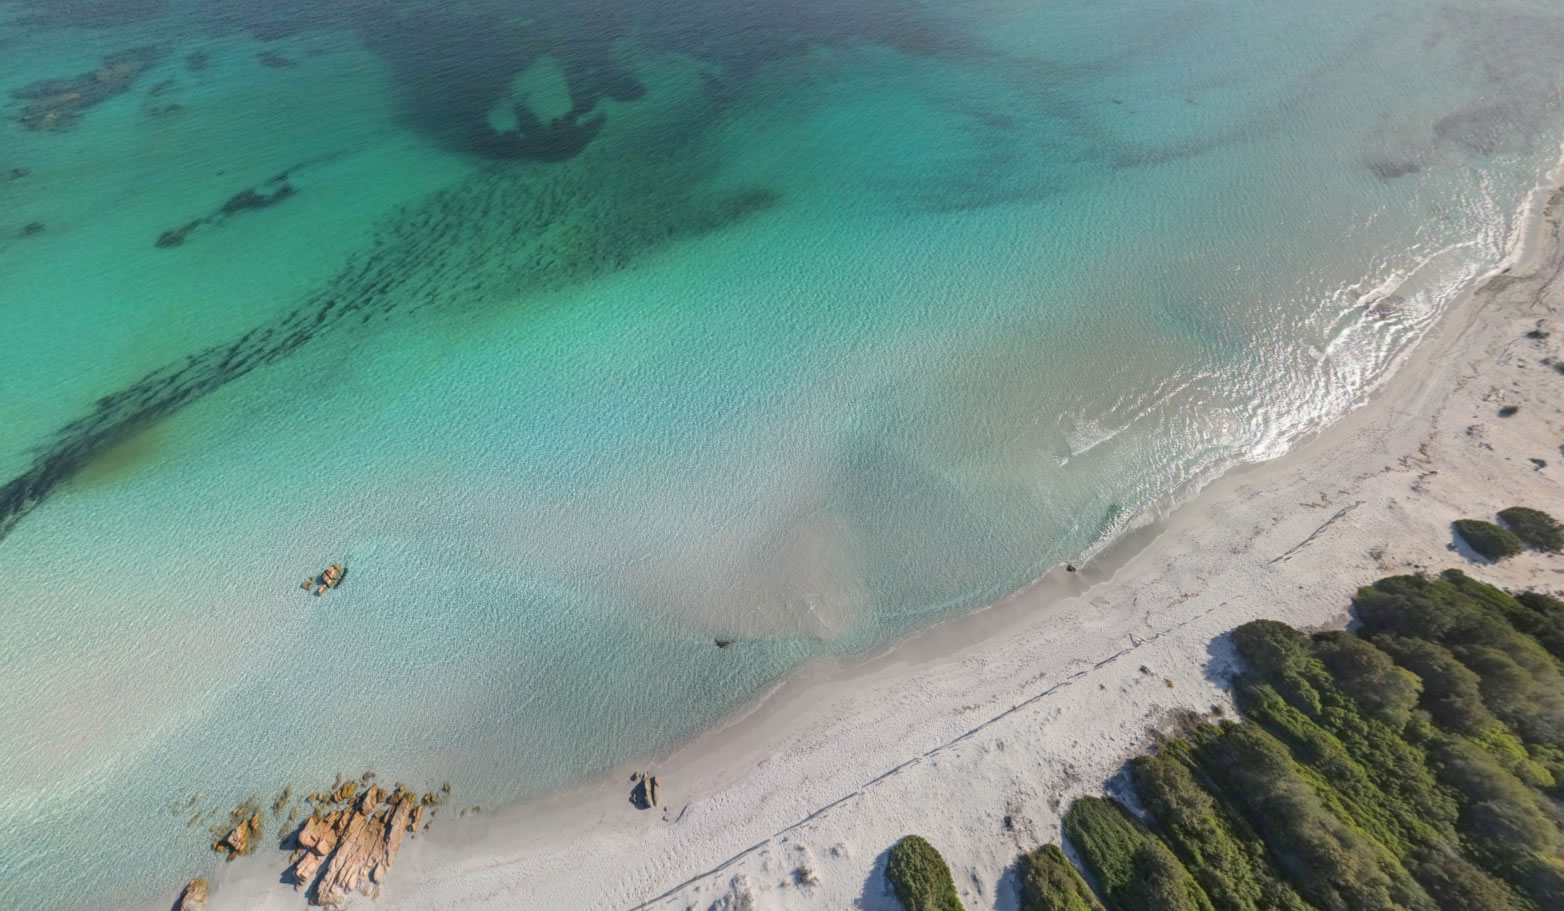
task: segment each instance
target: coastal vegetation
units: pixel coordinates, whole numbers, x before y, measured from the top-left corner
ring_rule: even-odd
[[[1244,668],[1231,682],[1244,719],[1211,721],[1192,716],[1151,754],[1132,760],[1124,800],[1082,797],[1065,813],[1063,833],[1087,877],[1084,881],[1058,846],[1048,845],[1020,859],[1022,911],[1159,911],[1163,909],[1230,911],[1542,911],[1564,907],[1564,812],[1564,602],[1543,592],[1508,593],[1451,570],[1437,577],[1398,575],[1359,590],[1353,600],[1360,628],[1309,634],[1269,619],[1246,623],[1231,634]],[[1505,555],[1522,549],[1485,531],[1511,532],[1484,522],[1456,525],[1475,550],[1497,538]],[[1505,511],[1500,518],[1528,535],[1558,530],[1545,513]]]
[[[928,841],[917,835],[908,835],[901,839],[889,852],[886,874],[896,896],[907,911],[965,911],[957,895],[949,869],[944,859]]]
[[[1536,550],[1553,553],[1564,551],[1564,527],[1550,515],[1542,511],[1526,507],[1511,507],[1498,512],[1499,519],[1523,542]]]
[[[1104,911],[1103,907],[1058,846],[1049,844],[1023,857],[1021,867],[1020,911]]]
[[[1498,525],[1483,520],[1463,519],[1453,523],[1456,532],[1462,540],[1476,552],[1487,559],[1497,562],[1519,554],[1524,551],[1525,545],[1521,538],[1509,530]]]

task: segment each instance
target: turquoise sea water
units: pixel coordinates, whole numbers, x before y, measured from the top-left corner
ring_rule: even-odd
[[[0,905],[92,909],[159,893],[212,866],[205,829],[248,795],[311,789],[364,769],[486,806],[554,790],[693,734],[804,660],[867,650],[915,627],[979,606],[1108,541],[1147,506],[1238,461],[1267,458],[1352,405],[1467,280],[1503,257],[1525,195],[1555,162],[1564,133],[1564,8],[1538,0],[959,2],[756,0],[302,4],[156,0],[64,4],[0,2],[0,610]],[[28,85],[86,74],[135,47],[151,62],[67,129],[27,129]],[[340,559],[349,581],[319,600],[297,581]],[[287,185],[276,204],[214,216],[238,193]],[[179,245],[158,238],[200,219]]]

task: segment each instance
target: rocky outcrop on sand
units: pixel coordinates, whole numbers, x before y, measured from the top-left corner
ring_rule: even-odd
[[[630,777],[633,785],[630,800],[632,804],[642,809],[658,807],[660,798],[659,783],[657,777],[649,772],[634,771]]]
[[[376,775],[367,771],[360,779],[339,780],[328,789],[295,799],[292,786],[285,787],[271,803],[272,816],[281,822],[283,834],[280,847],[294,849],[288,862],[295,889],[304,892],[309,903],[329,909],[342,909],[355,892],[374,898],[394,863],[404,837],[427,828],[451,787],[420,795],[398,783],[389,791],[372,783]],[[213,827],[212,849],[230,859],[253,852],[263,839],[264,813],[258,800],[253,797],[230,813],[230,822]],[[205,881],[195,879],[186,887],[175,906],[175,911],[194,911],[204,906],[208,892]],[[195,807],[199,794],[187,804],[175,804],[181,814]],[[301,825],[294,825],[301,809],[310,813]]]
[[[191,881],[182,892],[175,906],[173,911],[204,911],[209,899],[209,887],[206,880],[197,878]]]
[[[426,808],[438,805],[441,799],[433,793],[420,796],[398,785],[390,794],[374,785],[357,795],[357,782],[349,781],[328,795],[313,795],[348,804],[328,811],[321,807],[305,821],[296,838],[298,846],[290,860],[296,889],[305,891],[311,903],[330,909],[341,908],[355,892],[374,898],[395,860],[405,834],[417,831],[424,818]]]
[[[215,852],[227,854],[227,860],[231,860],[238,856],[250,854],[258,844],[262,836],[264,821],[263,816],[252,800],[232,811],[233,822],[226,835],[214,842],[212,847]]]

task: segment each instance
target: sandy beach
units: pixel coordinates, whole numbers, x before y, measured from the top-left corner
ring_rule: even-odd
[[[433,833],[409,842],[375,906],[382,909],[898,908],[882,875],[886,852],[902,834],[921,833],[944,853],[968,908],[1015,908],[1015,862],[1020,854],[1059,837],[1060,815],[1074,797],[1114,789],[1117,774],[1174,712],[1231,713],[1229,629],[1260,616],[1314,629],[1345,624],[1351,590],[1385,575],[1457,567],[1503,587],[1559,590],[1564,564],[1532,552],[1495,566],[1453,542],[1450,522],[1524,504],[1559,513],[1564,454],[1559,390],[1564,387],[1564,298],[1561,188],[1537,194],[1526,235],[1503,271],[1482,280],[1443,316],[1363,406],[1277,460],[1234,469],[1073,574],[1061,569],[987,610],[924,631],[869,659],[807,666],[729,722],[664,757],[649,758],[573,792],[491,813],[439,820]],[[291,909],[304,901],[279,879],[285,855],[264,851],[217,871],[211,909]],[[662,782],[663,807],[638,811],[629,802],[631,771],[652,769]],[[172,894],[140,908],[167,908]]]

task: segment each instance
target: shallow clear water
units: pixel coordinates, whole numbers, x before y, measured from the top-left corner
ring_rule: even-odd
[[[805,659],[864,651],[916,626],[983,604],[1108,541],[1142,508],[1235,462],[1268,457],[1353,404],[1467,279],[1503,257],[1523,199],[1559,154],[1564,11],[1551,2],[1084,2],[535,2],[298,4],[144,0],[64,6],[0,2],[0,92],[93,71],[109,54],[154,45],[153,63],[63,131],[26,129],[26,99],[8,99],[0,140],[0,700],[0,904],[96,908],[162,891],[212,865],[205,829],[245,796],[316,787],[365,767],[420,787],[452,780],[461,803],[491,805],[560,787],[688,736]],[[281,175],[294,192],[273,205],[205,219],[174,247],[155,241]],[[295,586],[334,559],[348,563],[349,582],[318,601]]]

